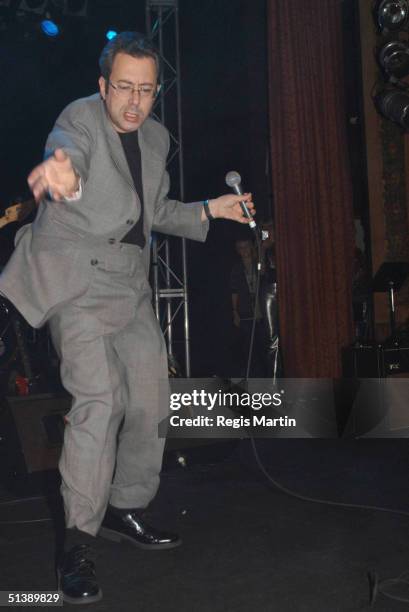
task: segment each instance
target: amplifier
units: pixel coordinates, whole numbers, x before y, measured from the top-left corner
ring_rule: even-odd
[[[401,347],[397,345],[354,345],[343,350],[343,375],[347,378],[382,378],[392,376],[403,376],[409,373],[409,347]]]
[[[1,402],[0,425],[0,434],[7,453],[7,461],[10,469],[16,475],[38,472],[57,469],[59,457],[63,441],[64,429],[64,415],[69,411],[72,399],[68,396],[58,396],[50,394],[3,398]]]
[[[354,345],[344,349],[342,354],[343,374],[344,378],[379,378],[383,376],[383,368],[382,345]]]
[[[409,347],[401,347],[397,345],[387,344],[375,346],[351,346],[343,351],[343,374],[345,378],[362,380],[347,382],[352,385],[349,389],[350,394],[338,410],[340,421],[344,437],[409,437]]]
[[[387,377],[388,376],[401,375],[407,374],[409,378],[409,347],[390,346],[384,346],[382,352],[382,366],[383,376]]]

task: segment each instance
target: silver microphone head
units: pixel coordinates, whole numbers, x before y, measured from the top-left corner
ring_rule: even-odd
[[[241,177],[239,173],[235,171],[231,171],[226,174],[225,181],[228,187],[233,188],[233,189],[239,185],[241,184]]]

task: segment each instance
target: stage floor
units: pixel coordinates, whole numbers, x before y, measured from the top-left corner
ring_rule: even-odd
[[[140,551],[127,544],[118,544],[97,538],[95,542],[98,576],[104,595],[103,601],[86,607],[95,611],[182,612],[263,612],[270,610],[281,612],[349,612],[368,609],[368,570],[376,570],[382,579],[395,577],[409,568],[409,516],[331,506],[301,501],[269,486],[256,465],[249,440],[243,440],[229,446],[227,454],[215,453],[213,460],[207,447],[186,452],[187,468],[180,468],[168,461],[159,494],[150,511],[151,523],[177,530],[183,538],[183,545],[177,549],[159,552]],[[409,512],[408,466],[409,446],[406,440],[361,440],[357,441],[280,439],[256,441],[260,456],[274,479],[302,495],[336,501],[395,508]],[[53,565],[54,532],[48,504],[44,498],[8,503],[13,496],[4,489],[0,491],[0,590],[50,590],[55,588]],[[403,610],[405,605],[379,595],[373,610],[387,612]],[[14,525],[3,521],[34,521]],[[409,598],[409,589],[401,594]]]

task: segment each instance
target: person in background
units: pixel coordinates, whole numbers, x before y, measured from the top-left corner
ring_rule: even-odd
[[[272,221],[267,221],[261,224],[261,229],[264,234],[264,239],[261,245],[262,276],[260,296],[260,308],[262,316],[264,331],[265,358],[266,364],[266,376],[274,379],[278,376],[282,375],[279,345],[278,295],[277,290],[277,280],[275,250],[275,244],[274,229]]]
[[[230,277],[230,288],[231,292],[233,324],[239,331],[241,350],[241,365],[240,376],[246,376],[247,364],[254,316],[256,319],[250,376],[255,377],[265,377],[264,354],[264,331],[261,311],[258,304],[255,312],[256,302],[257,274],[257,258],[253,242],[249,239],[241,239],[236,241],[235,246],[239,259],[232,269]]]

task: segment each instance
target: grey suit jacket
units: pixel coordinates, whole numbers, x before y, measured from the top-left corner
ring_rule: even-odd
[[[73,202],[42,201],[34,222],[21,228],[16,236],[16,248],[0,277],[0,291],[10,299],[32,326],[39,327],[63,304],[79,296],[86,291],[90,281],[89,257],[93,247],[123,238],[139,218],[141,208],[119,136],[112,126],[100,96],[96,94],[90,97],[74,101],[59,116],[46,144],[46,156],[51,155],[57,147],[63,148],[70,157],[76,170],[82,179],[83,191],[81,199]],[[168,199],[169,179],[165,166],[169,147],[169,136],[167,130],[155,120],[148,118],[139,129],[139,143],[141,151],[144,204],[144,230],[147,242],[143,253],[146,271],[148,273],[150,252],[149,237],[152,230],[168,234],[204,241],[208,230],[208,221],[201,221],[202,208],[198,202],[187,204]]]

